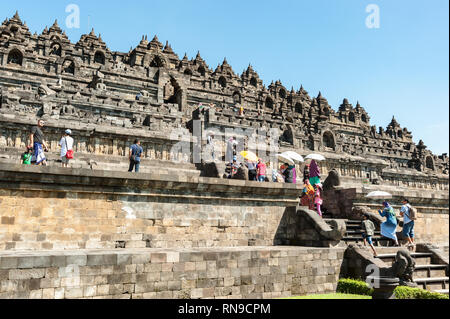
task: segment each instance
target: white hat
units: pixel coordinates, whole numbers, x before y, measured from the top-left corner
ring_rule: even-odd
[[[71,135],[72,133],[73,132],[69,129],[68,128],[65,132],[66,134]]]

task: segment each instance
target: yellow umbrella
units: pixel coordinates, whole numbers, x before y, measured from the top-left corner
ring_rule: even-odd
[[[255,162],[259,160],[258,159],[257,155],[250,151],[242,151],[240,154],[243,158],[249,161]]]

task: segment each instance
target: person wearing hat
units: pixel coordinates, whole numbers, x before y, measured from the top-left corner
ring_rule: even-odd
[[[61,147],[61,155],[60,153],[62,163],[62,167],[68,167],[69,161],[74,158],[73,157],[73,149],[74,141],[72,137],[71,138],[72,132],[70,129],[67,129],[64,134],[59,143]]]

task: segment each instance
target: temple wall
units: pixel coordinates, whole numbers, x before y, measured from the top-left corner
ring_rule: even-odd
[[[53,299],[74,298],[123,299],[161,298],[166,299],[198,299],[202,298],[235,299],[245,298],[258,299],[267,299],[300,295],[335,292],[340,272],[345,269],[344,248],[268,247],[235,247],[237,248],[185,249],[135,249],[91,251],[85,250],[58,252],[33,252],[16,255],[6,252],[0,252],[0,298]]]
[[[39,250],[117,248],[162,248],[272,245],[281,219],[287,207],[296,207],[300,189],[293,185],[273,184],[157,174],[135,174],[105,171],[96,171],[77,169],[67,170],[51,167],[28,167],[0,164],[0,250]]]

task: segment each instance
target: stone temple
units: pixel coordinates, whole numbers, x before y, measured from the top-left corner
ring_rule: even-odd
[[[393,194],[392,204],[397,211],[404,196],[418,209],[415,282],[426,289],[448,293],[448,220],[449,160],[447,154],[435,155],[421,142],[414,144],[410,131],[393,119],[386,128],[373,126],[369,115],[359,102],[354,107],[346,98],[336,111],[321,93],[312,98],[304,88],[288,90],[279,80],[266,87],[251,65],[239,76],[225,60],[212,70],[198,53],[195,59],[179,58],[167,41],[164,46],[155,35],[150,42],[145,35],[136,47],[125,53],[112,51],[94,30],[73,44],[56,22],[40,34],[32,34],[17,12],[0,27],[0,298],[269,298],[334,291],[339,277],[365,276],[361,264],[373,263],[388,269],[397,250],[378,239],[380,258],[376,259],[355,244],[359,241],[361,212],[372,212],[377,226],[382,220],[375,214],[381,203],[364,198],[369,191],[383,189]],[[182,143],[189,150],[205,148],[207,131],[223,137],[229,129],[255,129],[276,132],[280,151],[293,150],[301,154],[320,153],[328,159],[320,165],[324,180],[331,170],[338,181],[329,183],[324,195],[325,219],[299,205],[300,186],[221,179],[225,164],[216,164],[212,174],[206,162],[194,163],[191,153],[176,146]],[[20,166],[20,157],[28,144],[29,131],[39,118],[45,120],[44,135],[50,147],[48,167]],[[71,169],[60,169],[58,141],[66,128],[73,130],[75,157]],[[140,138],[145,153],[140,174],[127,173],[129,147],[135,138]],[[200,123],[200,136],[195,136],[195,123]],[[224,151],[224,139],[217,145]],[[242,106],[244,115],[237,111]]]

